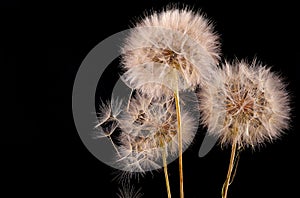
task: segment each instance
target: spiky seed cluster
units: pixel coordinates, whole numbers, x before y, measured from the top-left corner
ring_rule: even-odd
[[[128,110],[120,120],[120,127],[123,132],[119,139],[121,145],[119,149],[121,157],[118,162],[122,169],[131,172],[144,172],[148,170],[161,168],[160,162],[162,158],[162,152],[165,152],[167,156],[170,155],[178,155],[177,119],[174,101],[171,97],[157,98],[150,98],[145,95],[137,95],[130,103]],[[185,148],[191,143],[196,131],[195,121],[186,113],[182,111],[182,119],[186,121],[182,124],[183,141]]]
[[[176,157],[178,153],[177,119],[174,98],[170,96],[166,96],[158,98],[136,92],[129,102],[129,105],[122,105],[122,101],[118,100],[112,100],[111,104],[102,104],[100,107],[99,122],[95,127],[101,130],[97,137],[108,137],[116,150],[118,154],[116,161],[116,165],[121,169],[130,172],[128,173],[139,172],[144,173],[142,172],[161,168],[162,152],[165,152],[166,156],[170,155]],[[181,113],[183,122],[182,125],[182,133],[184,150],[191,143],[197,130],[196,121],[183,110]],[[117,129],[122,132],[113,138],[111,138]]]
[[[137,189],[132,185],[128,184],[124,184],[120,187],[122,188],[119,188],[119,192],[117,194],[118,198],[142,198],[143,194],[141,191],[141,188]]]
[[[268,140],[270,141],[280,136],[283,130],[288,128],[289,113],[290,111],[288,94],[285,89],[285,85],[279,77],[273,73],[269,69],[254,61],[250,64],[244,61],[231,64],[227,63],[215,74],[214,80],[202,89],[199,95],[201,103],[200,108],[202,115],[202,123],[208,127],[209,133],[220,138],[221,143],[229,144],[236,143],[241,146],[254,146]]]
[[[127,71],[123,77],[124,81],[131,87],[135,89],[139,89],[146,93],[152,93],[153,90],[158,90],[162,89],[161,85],[165,85],[170,88],[178,85],[180,90],[194,89],[196,85],[200,84],[212,75],[213,70],[219,59],[219,46],[218,37],[213,31],[213,27],[209,21],[202,15],[186,10],[171,9],[160,13],[155,13],[141,21],[130,33],[122,50],[123,56],[123,62],[124,66]],[[158,83],[150,86],[146,83],[154,83]],[[173,77],[178,75],[177,79]]]

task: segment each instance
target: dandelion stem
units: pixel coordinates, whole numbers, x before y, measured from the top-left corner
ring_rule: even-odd
[[[238,164],[240,156],[239,154],[240,152],[240,148],[237,148],[237,149],[234,162],[234,171],[232,177],[231,175],[231,179],[229,185],[232,183],[236,175]]]
[[[181,119],[180,110],[179,97],[178,86],[177,86],[174,92],[175,101],[176,107],[176,111],[178,126],[177,132],[178,134],[178,141],[179,159],[179,168],[180,186],[180,198],[182,198],[184,197],[183,184],[183,174],[182,157],[182,141],[181,124]]]
[[[170,183],[169,185],[168,171],[166,157],[166,151],[164,146],[163,148],[163,153],[162,151],[163,157],[162,156],[163,160],[163,164],[165,177],[166,185],[168,196],[168,198],[171,198]]]
[[[235,140],[234,143],[232,145],[230,160],[228,169],[227,176],[222,188],[222,198],[227,198],[228,188],[231,182],[232,182],[231,179],[232,171],[235,163],[233,162],[235,162],[235,158],[237,150],[236,147],[237,147],[237,143]],[[236,171],[236,166],[235,169]],[[234,174],[235,176],[235,173]]]

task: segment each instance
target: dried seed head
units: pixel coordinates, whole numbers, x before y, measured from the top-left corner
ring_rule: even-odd
[[[218,36],[213,32],[213,28],[210,22],[202,15],[186,10],[171,9],[160,13],[155,13],[141,21],[130,33],[122,50],[123,56],[123,62],[124,66],[127,71],[123,76],[123,80],[131,87],[135,89],[141,89],[151,94],[153,90],[159,90],[164,89],[163,85],[173,89],[178,84],[180,90],[193,89],[198,85],[202,83],[212,75],[213,70],[219,59],[219,47]],[[155,83],[151,88],[142,88],[146,83]]]
[[[131,172],[144,172],[150,170],[161,168],[162,151],[166,152],[167,155],[174,156],[178,155],[177,117],[176,116],[176,111],[173,97],[155,98],[150,98],[144,95],[137,94],[130,103],[127,113],[123,115],[120,121],[120,127],[123,132],[119,139],[121,145],[118,150],[119,150],[121,156],[118,162],[122,169]],[[184,150],[191,143],[196,131],[196,122],[186,113],[182,111],[182,129]]]
[[[230,144],[236,142],[241,146],[254,146],[268,140],[270,141],[280,136],[283,130],[288,128],[288,124],[290,111],[288,94],[285,89],[285,85],[279,77],[266,68],[254,61],[250,65],[244,61],[232,63],[232,65],[227,62],[215,75],[214,79],[208,84],[202,90],[199,94],[201,103],[200,108],[202,115],[202,123],[208,127],[209,133],[220,138],[221,143]]]

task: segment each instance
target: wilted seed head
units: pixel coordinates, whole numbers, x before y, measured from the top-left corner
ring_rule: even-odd
[[[152,92],[152,90],[161,89],[161,85],[165,85],[172,88],[178,84],[180,90],[193,89],[212,75],[212,71],[219,60],[219,46],[218,37],[213,31],[213,27],[210,22],[204,16],[194,12],[186,10],[171,9],[159,13],[155,13],[145,18],[132,29],[122,49],[124,66],[127,71],[123,76],[123,80],[132,88],[139,89],[147,83],[152,82],[157,82],[152,89],[144,89],[144,91]],[[177,75],[178,79],[173,77]]]
[[[149,98],[146,96],[137,94],[131,101],[127,113],[120,120],[120,127],[123,132],[119,139],[121,145],[119,148],[121,156],[118,162],[122,169],[129,172],[142,172],[161,168],[160,161],[162,158],[162,152],[165,151],[167,155],[178,155],[177,121],[176,112],[174,101],[171,97],[157,98]],[[188,114],[183,112],[182,115],[182,129],[184,149],[190,144],[195,134],[196,130],[195,122]]]
[[[288,94],[285,89],[286,87],[278,75],[273,74],[269,69],[254,61],[250,65],[244,61],[231,63],[227,63],[220,69],[216,73],[214,79],[208,84],[202,90],[199,94],[201,102],[200,107],[202,115],[202,123],[208,127],[209,133],[220,138],[221,143],[230,144],[236,142],[241,146],[254,146],[268,140],[270,141],[280,136],[283,130],[288,128],[289,115],[290,111]]]

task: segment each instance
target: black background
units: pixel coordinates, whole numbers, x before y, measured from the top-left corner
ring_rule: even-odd
[[[9,136],[1,139],[4,188],[12,195],[18,194],[42,197],[48,195],[55,196],[67,196],[80,195],[86,197],[114,197],[119,184],[112,180],[116,171],[102,163],[90,154],[79,138],[72,118],[72,88],[76,73],[82,61],[90,50],[105,38],[127,28],[147,10],[159,10],[170,2],[155,0],[123,1],[119,2],[114,0],[96,4],[88,1],[72,2],[25,2],[15,1],[8,3],[1,3],[1,20],[4,34],[1,52],[4,56],[3,62],[4,68],[11,68],[16,74],[14,88],[15,92],[11,96],[14,108],[9,117],[11,129],[3,132]],[[281,139],[256,151],[247,150],[242,153],[236,177],[229,190],[229,197],[296,197],[299,185],[298,125],[296,121],[296,88],[300,54],[299,45],[299,34],[295,31],[299,25],[299,11],[296,6],[287,1],[281,2],[245,1],[225,3],[214,1],[186,1],[185,4],[201,10],[215,22],[217,31],[221,37],[223,58],[231,60],[235,58],[247,58],[251,60],[255,56],[264,63],[273,66],[273,71],[278,72],[286,79],[292,98],[292,118],[291,127]],[[195,142],[184,154],[184,177],[185,197],[220,197],[221,188],[226,175],[230,151],[216,146],[203,159],[197,156],[205,131],[200,126]],[[166,197],[164,178],[162,172],[155,172],[137,181],[133,181],[139,189],[141,186],[145,197]],[[173,197],[179,197],[178,166],[176,161],[169,165],[171,185]],[[111,82],[117,79],[117,75],[112,75]]]

